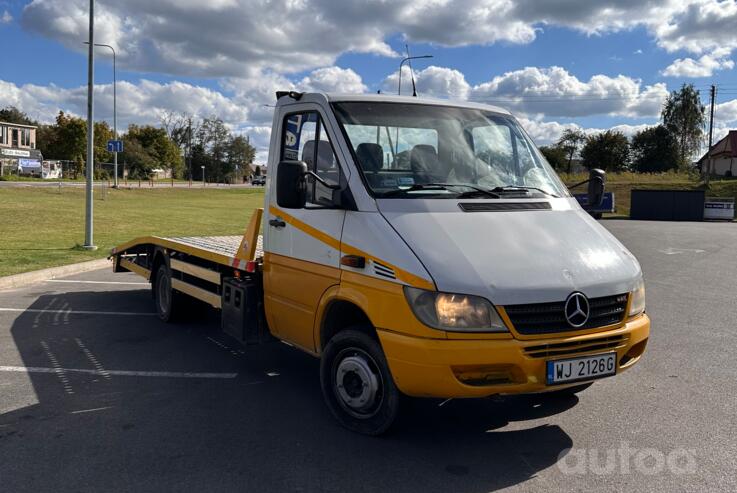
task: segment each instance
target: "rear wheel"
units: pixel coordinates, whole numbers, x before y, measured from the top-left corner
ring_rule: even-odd
[[[368,435],[379,435],[388,430],[398,414],[400,394],[394,383],[380,344],[373,338],[360,330],[348,329],[337,334],[328,342],[321,360],[321,385],[325,400],[332,413],[343,426],[355,432]]]
[[[159,319],[165,322],[173,322],[176,318],[179,312],[181,295],[172,289],[171,284],[171,273],[166,264],[163,263],[157,268],[154,287],[154,295],[157,312]]]

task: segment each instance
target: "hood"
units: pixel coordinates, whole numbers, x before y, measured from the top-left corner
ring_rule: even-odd
[[[550,199],[552,210],[469,212],[462,211],[456,200],[440,199],[387,199],[378,201],[380,211],[422,262],[441,291],[482,296],[499,305],[561,301],[574,291],[579,291],[591,298],[625,293],[632,290],[642,274],[637,261],[616,238],[574,203],[574,199]]]

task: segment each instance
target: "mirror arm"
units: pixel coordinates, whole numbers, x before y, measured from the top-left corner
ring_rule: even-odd
[[[328,188],[332,190],[338,190],[342,187],[339,185],[334,185],[327,182],[318,175],[312,171],[307,171],[304,176],[311,176],[323,185]]]
[[[572,189],[580,186],[591,182],[592,180],[592,178],[590,178],[586,180],[576,184],[567,187],[570,189]]]

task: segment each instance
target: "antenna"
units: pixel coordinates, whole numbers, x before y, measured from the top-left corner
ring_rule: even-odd
[[[412,83],[413,93],[413,97],[417,97],[416,87],[414,75],[412,66],[411,61],[412,58],[409,51],[408,44],[405,45],[408,61],[408,65],[410,70],[410,74]]]
[[[433,58],[433,56],[431,55],[413,56],[415,57],[410,56],[409,51],[408,45],[405,45],[407,53],[407,57],[404,58],[400,63],[399,70],[398,91],[398,95],[402,95],[401,94],[402,68],[405,62],[409,63],[413,89],[413,96],[416,97],[417,95],[415,81],[410,61],[414,59]]]

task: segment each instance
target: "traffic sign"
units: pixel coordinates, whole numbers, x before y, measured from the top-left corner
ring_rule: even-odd
[[[110,152],[123,152],[123,141],[121,140],[109,140],[107,143],[107,151]]]

